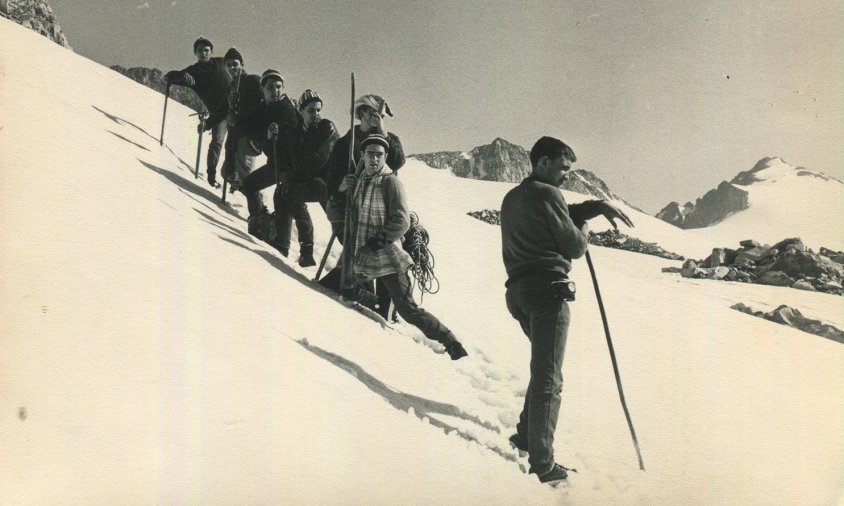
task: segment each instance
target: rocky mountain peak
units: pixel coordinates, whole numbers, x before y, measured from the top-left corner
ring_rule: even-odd
[[[448,170],[459,177],[492,181],[513,182],[520,182],[532,172],[528,150],[497,136],[490,144],[478,146],[468,152],[454,151],[444,151],[410,155],[410,157],[417,159],[434,168]],[[563,189],[604,199],[624,200],[609,189],[605,183],[591,172],[584,170],[574,170],[562,187]],[[626,202],[627,206],[636,207]]]
[[[51,39],[62,46],[72,50],[50,6],[46,0],[0,0],[0,15]]]

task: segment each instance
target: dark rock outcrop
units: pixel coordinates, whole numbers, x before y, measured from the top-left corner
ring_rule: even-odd
[[[62,46],[72,50],[47,0],[0,0],[0,16],[7,18],[52,40]]]
[[[493,142],[487,145],[479,146],[468,152],[452,151],[445,151],[421,154],[413,154],[408,156],[419,160],[436,169],[448,170],[456,176],[473,179],[516,183],[521,181],[532,172],[528,151],[517,145],[497,137]],[[611,191],[605,183],[592,172],[584,170],[573,170],[561,188],[567,190],[604,199],[621,201],[634,209],[638,209]]]
[[[681,210],[677,202],[672,202],[656,214],[657,218],[684,229],[702,228],[719,222],[728,216],[749,207],[748,194],[745,190],[740,189],[723,180],[717,188],[706,193],[702,198],[698,198],[695,204],[686,203]]]
[[[797,289],[843,295],[842,282],[844,278],[844,253],[821,248],[821,253],[817,254],[805,246],[799,238],[790,238],[781,241],[772,246],[764,246],[755,241],[747,240],[740,242],[741,249],[715,248],[710,256],[700,261],[687,260],[680,271],[682,277],[695,278],[721,279],[778,286],[787,286]]]
[[[808,333],[824,337],[840,343],[844,343],[844,332],[832,325],[826,324],[819,320],[806,318],[799,310],[785,305],[781,305],[774,310],[767,313],[760,311],[755,311],[750,307],[742,303],[738,303],[730,307],[733,309],[777,323],[795,328]]]
[[[435,168],[448,169],[456,176],[480,180],[518,182],[531,173],[531,167],[528,152],[522,147],[497,137],[491,144],[476,147],[468,152],[439,152],[409,155]]]
[[[601,232],[590,232],[588,240],[590,244],[657,256],[674,260],[683,260],[682,256],[665,250],[654,243],[648,243],[622,233],[617,230],[608,230]],[[496,210],[485,209],[480,211],[473,211],[466,214],[489,224],[500,225],[500,211]]]
[[[166,92],[167,83],[161,70],[142,67],[125,68],[118,65],[110,66],[110,68],[144,85],[162,93]],[[203,103],[193,90],[185,86],[173,85],[170,89],[170,97],[183,104],[197,111],[201,111],[203,107]]]

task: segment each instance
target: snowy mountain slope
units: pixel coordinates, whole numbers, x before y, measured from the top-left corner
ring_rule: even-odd
[[[844,350],[839,344],[728,309],[739,300],[764,311],[785,303],[844,328],[842,298],[773,287],[683,279],[658,272],[671,261],[603,248],[592,248],[627,394],[648,472],[639,472],[619,403],[586,264],[578,260],[572,275],[579,288],[567,350],[563,404],[555,445],[561,462],[578,469],[567,488],[548,489],[520,471],[505,440],[513,430],[528,379],[528,343],[504,308],[499,229],[464,215],[469,209],[498,207],[507,185],[457,179],[411,162],[400,174],[412,204],[431,234],[441,292],[425,296],[423,304],[456,332],[471,355],[454,364],[411,328],[384,329],[308,286],[313,269],[304,270],[245,235],[244,202],[237,195],[228,209],[190,171],[196,147],[195,121],[184,106],[169,104],[165,148],[158,145],[162,96],[0,19],[2,123],[0,146],[3,173],[12,188],[0,201],[0,283],[3,287],[0,359],[0,504],[78,503],[499,504],[831,504],[842,499],[844,401],[839,380]],[[319,254],[328,240],[328,225],[318,207],[312,207]],[[658,224],[635,218],[637,229],[658,235]],[[47,70],[64,78],[65,87],[52,86]]]
[[[734,213],[715,224],[702,228],[689,230],[691,234],[707,242],[719,241],[719,246],[736,248],[741,240],[752,238],[762,243],[773,244],[787,237],[801,237],[807,246],[817,251],[823,246],[835,250],[844,250],[844,228],[840,219],[844,214],[844,183],[821,173],[790,165],[780,158],[764,158],[753,169],[738,174],[731,182],[735,187],[747,192],[748,208]]]

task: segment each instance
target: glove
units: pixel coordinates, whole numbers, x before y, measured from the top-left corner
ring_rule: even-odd
[[[195,85],[195,79],[189,73],[185,72],[183,75],[183,84],[191,87]]]
[[[367,239],[365,244],[373,251],[378,251],[386,246],[386,239],[385,234],[382,232],[374,236]]]

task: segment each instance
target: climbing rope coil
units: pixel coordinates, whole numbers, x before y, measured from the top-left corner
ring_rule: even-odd
[[[433,254],[428,247],[429,239],[428,233],[419,222],[418,215],[414,212],[410,212],[410,227],[403,237],[402,248],[410,255],[414,263],[410,270],[414,280],[414,285],[420,289],[420,303],[425,293],[437,293],[440,287],[439,282],[434,273],[435,259]]]

